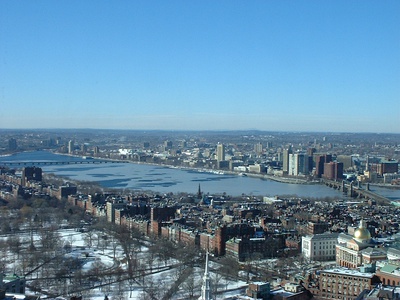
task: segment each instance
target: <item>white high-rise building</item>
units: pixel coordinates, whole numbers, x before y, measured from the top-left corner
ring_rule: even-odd
[[[74,141],[72,140],[71,139],[68,143],[68,154],[72,154],[74,150]]]
[[[304,153],[296,153],[294,154],[289,154],[288,169],[288,175],[297,176],[301,175],[305,175],[309,173],[309,168],[308,155]]]
[[[218,163],[220,161],[225,161],[225,146],[223,144],[219,143],[218,142],[217,149],[217,159]]]

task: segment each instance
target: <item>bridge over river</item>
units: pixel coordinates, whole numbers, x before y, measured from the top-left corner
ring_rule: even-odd
[[[367,182],[366,187],[367,188],[362,188],[361,184],[357,184],[355,185],[352,183],[348,183],[344,181],[323,180],[323,183],[328,186],[342,191],[342,192],[347,194],[349,196],[355,198],[364,198],[386,203],[390,203],[392,201],[391,200],[383,196],[373,192],[369,190],[369,185]]]
[[[129,163],[128,161],[106,160],[89,159],[87,160],[65,161],[10,161],[0,162],[0,166],[32,166],[51,165],[56,165],[87,164],[97,164],[118,163]]]

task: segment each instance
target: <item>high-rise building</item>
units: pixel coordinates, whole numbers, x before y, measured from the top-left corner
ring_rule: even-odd
[[[87,151],[87,144],[82,144],[81,146],[81,150],[82,154],[85,154]]]
[[[324,164],[324,168],[323,177],[330,180],[339,180],[343,179],[343,163],[337,162],[330,162]]]
[[[173,145],[172,141],[168,140],[164,141],[164,150],[170,150],[173,146]]]
[[[186,140],[182,140],[180,143],[180,147],[182,148],[186,148],[187,147],[187,143]]]
[[[292,154],[292,150],[290,145],[289,148],[283,150],[283,166],[282,168],[283,172],[287,174],[289,171],[289,154]]]
[[[326,154],[322,155],[318,155],[316,158],[316,168],[315,173],[316,177],[321,178],[324,173],[324,164],[332,161],[332,155],[330,154]]]
[[[74,151],[74,141],[72,140],[71,139],[68,143],[68,154],[72,154]]]
[[[218,162],[223,161],[225,161],[225,146],[223,144],[219,143],[218,142],[217,149],[217,160]]]
[[[297,169],[297,165],[296,158],[294,154],[288,154],[288,161],[287,174],[290,175],[294,176],[297,175],[298,170]]]
[[[343,163],[344,170],[346,170],[352,167],[353,167],[353,157],[350,155],[338,155],[337,157],[337,161]]]
[[[298,175],[304,175],[309,174],[309,156],[305,153],[299,153],[297,154],[298,160],[298,168],[299,172]]]
[[[313,155],[316,151],[316,149],[312,147],[311,147],[307,149],[307,153],[309,156],[313,156]]]
[[[301,175],[305,175],[309,173],[309,161],[308,157],[309,156],[304,153],[297,153],[293,154],[289,154],[289,158],[288,175],[295,176]]]
[[[254,150],[258,155],[261,154],[262,154],[263,149],[263,145],[260,143],[258,143],[254,145]]]
[[[17,149],[17,140],[13,138],[10,138],[8,141],[8,149],[13,151]]]
[[[277,161],[279,162],[283,162],[283,152],[278,152],[277,155]]]
[[[99,147],[97,146],[96,145],[93,149],[94,154],[96,157],[99,153]]]

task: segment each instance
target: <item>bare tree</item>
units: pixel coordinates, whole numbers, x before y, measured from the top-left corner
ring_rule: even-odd
[[[213,291],[212,292],[213,297],[214,295],[214,299],[217,299],[216,296],[218,293],[221,282],[223,278],[223,277],[217,270],[215,273],[214,271],[212,278],[212,282],[211,286]]]
[[[14,236],[9,236],[7,240],[7,243],[9,247],[10,252],[17,254],[17,258],[18,260],[20,255],[22,244],[20,238],[18,235],[12,235]]]
[[[175,244],[172,242],[166,239],[157,239],[155,246],[156,251],[157,249],[157,254],[160,259],[160,260],[164,261],[164,264],[167,265],[168,260],[174,257],[177,248]]]
[[[106,237],[107,236],[104,236],[104,237],[100,238],[99,242],[98,243],[98,247],[102,249],[103,255],[105,250],[109,245],[110,243],[108,239],[109,238],[103,238]],[[114,260],[115,258],[115,250],[117,249],[114,249]]]
[[[220,267],[218,270],[224,278],[225,282],[226,290],[229,284],[230,283],[236,281],[238,277],[239,265],[236,259],[235,259],[231,257],[224,257],[219,261]]]
[[[91,230],[90,230],[86,232],[84,236],[84,240],[86,245],[87,245],[89,249],[92,247],[95,235],[93,231]]]
[[[54,225],[52,225],[52,226],[44,228],[42,228],[39,232],[39,237],[41,245],[43,251],[53,251],[60,247],[60,242],[61,240],[57,231],[58,228]]]
[[[194,271],[194,268],[191,268],[191,270],[190,275],[186,277],[186,279],[183,283],[183,290],[186,291],[187,299],[195,299],[195,296],[196,288],[202,284],[200,282],[196,282]]]
[[[6,242],[2,240],[0,240],[0,273],[5,273],[8,260],[7,255],[7,250],[8,246]]]

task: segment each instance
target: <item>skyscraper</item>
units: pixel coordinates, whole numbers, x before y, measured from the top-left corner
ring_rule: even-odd
[[[365,171],[369,172],[367,171],[369,171],[369,157],[368,154],[366,158]]]
[[[74,141],[72,140],[71,139],[68,143],[68,154],[72,154],[74,150]]]
[[[258,155],[262,154],[263,149],[263,145],[260,143],[258,143],[254,145],[254,150]]]
[[[289,171],[289,154],[292,154],[292,150],[290,145],[289,148],[283,150],[283,166],[282,168],[284,173],[287,174]]]
[[[225,146],[223,144],[219,143],[218,142],[217,149],[217,160],[218,162],[223,161],[225,161]]]
[[[289,154],[289,158],[288,175],[296,176],[301,175],[305,175],[309,173],[309,162],[308,157],[309,156],[304,153],[297,153],[293,154]]]
[[[93,149],[94,154],[96,157],[99,153],[99,147],[97,146],[96,145]]]
[[[339,162],[332,162],[332,161],[328,163],[324,163],[324,170],[323,177],[330,180],[339,180],[343,179],[343,163]]]
[[[343,163],[343,167],[345,170],[353,167],[353,157],[350,155],[337,155],[337,161]]]
[[[332,155],[330,154],[323,154],[325,155],[320,155],[316,157],[316,168],[315,173],[316,177],[321,178],[324,173],[324,164],[332,161]]]

